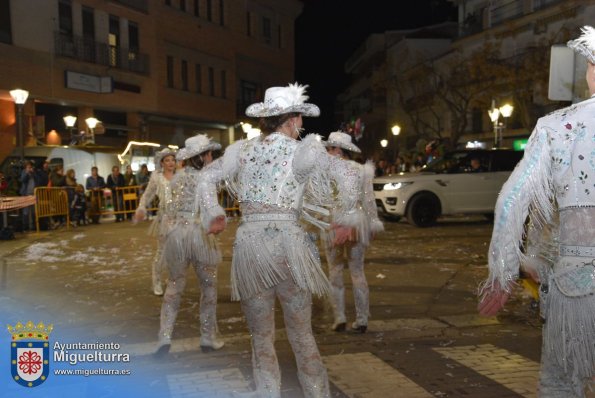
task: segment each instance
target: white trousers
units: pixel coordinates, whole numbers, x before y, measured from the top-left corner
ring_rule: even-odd
[[[274,316],[275,298],[278,298],[283,310],[283,314],[288,338],[296,359],[298,376],[305,397],[330,397],[328,377],[313,335],[311,325],[311,308],[312,302],[310,293],[299,288],[289,277],[277,285],[247,299],[241,299],[241,305],[247,321],[251,336],[253,373],[256,386],[256,392],[259,397],[280,397],[281,374],[274,346],[275,338],[275,321]]]
[[[200,283],[200,327],[201,335],[212,339],[216,336],[217,330],[216,305],[217,305],[217,266],[195,262],[190,262],[191,265],[195,272]],[[172,335],[175,322],[179,309],[181,298],[186,285],[187,279],[186,275],[187,267],[181,267],[178,265],[169,268],[170,273],[163,299],[161,310],[159,340],[171,340]]]
[[[333,246],[325,240],[325,249],[329,272],[329,277],[332,288],[331,302],[333,310],[335,323],[346,322],[343,274],[346,262],[351,276],[356,315],[356,321],[358,325],[367,325],[369,314],[369,290],[364,271],[364,256],[366,247],[362,244],[358,242],[349,242],[343,245]]]

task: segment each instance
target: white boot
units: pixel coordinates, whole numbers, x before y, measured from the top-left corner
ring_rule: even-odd
[[[160,336],[155,352],[153,355],[157,358],[162,358],[168,354],[171,348],[171,338],[163,336]]]
[[[154,295],[158,296],[162,296],[164,293],[163,289],[161,285],[161,283],[156,283],[155,285],[154,283],[153,289]]]
[[[331,285],[331,294],[332,305],[334,317],[334,322],[331,329],[338,332],[345,331],[346,327],[345,306],[345,296],[343,287],[339,288]]]
[[[200,345],[201,349],[203,352],[207,352],[220,349],[225,345],[224,341],[220,339],[213,335],[214,336],[206,336],[202,335],[200,339]]]

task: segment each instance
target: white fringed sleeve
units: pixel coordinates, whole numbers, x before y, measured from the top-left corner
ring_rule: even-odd
[[[225,212],[221,205],[219,204],[217,192],[217,182],[221,180],[222,172],[222,163],[219,159],[204,168],[200,173],[200,177],[196,194],[201,205],[200,213],[201,223],[206,230],[208,230],[213,220],[220,216],[225,216]]]
[[[496,204],[493,234],[488,254],[489,276],[481,288],[482,292],[493,289],[496,280],[504,290],[510,291],[514,282],[518,277],[520,264],[526,261],[522,248],[523,239],[525,231],[525,222],[531,208],[531,219],[538,223],[549,223],[552,218],[554,193],[552,186],[552,177],[550,147],[547,128],[541,125],[539,121],[530,137],[523,157],[503,186]]]

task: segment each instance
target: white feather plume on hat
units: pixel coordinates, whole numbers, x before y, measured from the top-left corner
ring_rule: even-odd
[[[574,50],[587,58],[591,63],[595,64],[595,29],[590,26],[584,26],[581,30],[582,33],[581,36],[574,40],[569,41],[567,44],[568,47]]]

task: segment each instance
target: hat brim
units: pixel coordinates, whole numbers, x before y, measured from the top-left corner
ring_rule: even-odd
[[[592,63],[595,64],[595,55],[591,49],[582,42],[579,42],[579,40],[571,40],[567,42],[567,46],[585,57]]]
[[[353,152],[357,153],[361,153],[361,151],[358,147],[353,144],[352,143],[348,144],[341,142],[329,140],[323,142],[324,146],[329,147],[337,147]]]
[[[183,148],[179,150],[176,156],[176,160],[185,160],[201,154],[208,151],[217,150],[221,149],[221,144],[214,142],[212,142],[207,145],[203,147],[199,148]]]
[[[306,103],[285,107],[277,107],[267,108],[263,102],[250,105],[246,110],[246,115],[250,117],[267,117],[276,116],[289,113],[299,113],[303,116],[312,117],[318,117],[320,114],[320,110],[318,106],[310,103]]]

